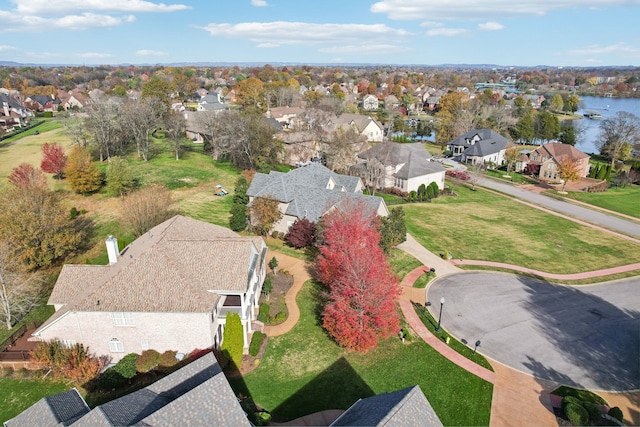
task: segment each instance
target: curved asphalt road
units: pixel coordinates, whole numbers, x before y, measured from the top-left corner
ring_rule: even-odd
[[[485,178],[481,178],[478,182],[478,185],[501,192],[532,203],[545,207],[554,211],[580,219],[602,227],[610,229],[636,238],[640,238],[640,224],[598,211],[590,209],[520,188],[510,184],[500,182]]]
[[[580,388],[595,390],[620,391],[640,389],[640,278],[636,277],[598,285],[568,286],[558,285],[535,279],[505,273],[487,272],[465,272],[445,276],[435,280],[428,290],[427,299],[432,302],[431,311],[437,319],[439,313],[441,296],[446,297],[442,316],[442,327],[459,339],[466,340],[471,347],[478,340],[482,341],[477,351],[509,366],[537,377]]]

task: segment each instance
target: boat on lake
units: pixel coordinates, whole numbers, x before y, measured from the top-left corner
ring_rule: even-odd
[[[584,112],[583,116],[593,120],[598,120],[603,119],[603,115],[595,111],[591,111],[589,110]]]

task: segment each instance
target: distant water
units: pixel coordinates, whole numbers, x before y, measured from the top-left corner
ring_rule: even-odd
[[[586,96],[581,98],[583,109],[577,111],[577,114],[583,115],[586,110],[590,110],[595,111],[602,115],[604,119],[612,117],[619,111],[625,111],[640,117],[640,99],[636,98],[610,98]],[[582,118],[579,125],[586,125],[586,130],[576,144],[576,148],[586,153],[600,153],[595,144],[597,140],[602,120],[595,120]]]

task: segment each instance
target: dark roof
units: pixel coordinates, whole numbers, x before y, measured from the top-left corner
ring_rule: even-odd
[[[209,353],[202,357],[145,388],[129,394],[94,408],[90,413],[82,418],[74,425],[83,426],[105,425],[110,426],[146,425],[156,426],[195,425],[246,426],[250,425],[245,413],[240,406],[220,367],[212,353]]]
[[[358,155],[358,157],[368,160],[374,158],[387,166],[391,166],[404,165],[393,175],[396,177],[406,179],[437,173],[444,173],[445,169],[440,163],[432,161],[433,157],[424,147],[421,143],[400,143],[385,141]]]
[[[357,401],[329,426],[396,426],[400,427],[421,426],[439,426],[443,425],[418,385],[389,393],[384,393]]]
[[[270,197],[288,205],[285,214],[294,216],[298,218],[307,218],[311,221],[316,221],[330,209],[342,200],[351,199],[362,199],[377,211],[383,200],[376,196],[366,196],[360,193],[359,188],[360,178],[355,176],[340,175],[332,171],[321,164],[314,162],[308,165],[298,168],[286,173],[272,171],[268,174],[256,173],[247,191],[247,195],[251,197]],[[333,188],[329,188],[331,183],[335,184]]]
[[[446,145],[455,146],[469,146],[473,145],[479,141],[488,140],[493,140],[502,143],[506,146],[509,141],[501,135],[490,129],[473,129],[468,132],[464,134],[459,136],[448,143]]]
[[[43,398],[27,409],[12,419],[8,420],[3,424],[7,427],[22,426],[30,427],[37,426],[59,426],[57,425],[69,426],[90,411],[88,406],[75,388],[52,396]]]

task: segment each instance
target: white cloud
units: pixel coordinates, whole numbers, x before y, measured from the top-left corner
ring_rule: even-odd
[[[166,56],[169,54],[168,53],[160,51],[150,50],[143,50],[145,49],[136,51],[136,56],[145,57],[159,57]]]
[[[7,51],[17,50],[18,49],[12,46],[4,45],[0,45],[0,52]]]
[[[637,5],[637,1],[617,0],[489,0],[484,1],[470,0],[431,0],[427,1],[419,0],[382,0],[373,4],[370,8],[371,12],[385,14],[391,19],[406,20],[422,20],[426,19],[441,20],[473,20],[494,19],[498,17],[533,16],[542,16],[549,12],[556,10],[579,8],[606,8],[618,6],[628,6]]]
[[[425,21],[420,24],[421,27],[432,27],[430,28],[437,27],[443,27],[444,25],[443,23],[432,21]]]
[[[433,28],[435,29],[428,30],[426,34],[429,36],[442,36],[451,37],[464,35],[468,33],[468,30],[459,28]]]
[[[150,1],[140,0],[12,0],[16,5],[16,11],[21,14],[25,15],[32,14],[36,15],[41,14],[53,14],[57,15],[75,12],[95,11],[133,13],[138,12],[170,12],[182,10],[191,9],[191,7],[183,4],[173,4],[155,3]]]
[[[270,48],[281,46],[294,46],[298,45],[315,46],[322,52],[329,53],[337,52],[341,53],[366,54],[373,52],[397,52],[402,47],[404,40],[412,34],[405,30],[392,28],[383,24],[323,24],[299,22],[277,21],[275,22],[251,22],[234,24],[224,23],[212,23],[200,28],[208,32],[213,36],[246,40],[256,43],[257,47]],[[390,50],[387,46],[394,46]]]
[[[97,59],[108,58],[113,57],[113,55],[108,53],[90,52],[87,52],[83,53],[77,54],[78,57],[86,59]]]
[[[268,4],[266,0],[251,0],[251,4],[256,7],[264,7],[268,6]]]
[[[7,32],[39,32],[47,30],[82,30],[94,28],[118,26],[126,22],[131,22],[136,19],[133,15],[114,17],[116,16],[87,13],[79,15],[70,15],[53,18],[47,18],[31,15],[18,15],[10,12],[0,11],[0,20],[3,24],[0,27],[0,33]]]
[[[591,45],[583,48],[566,51],[566,54],[574,56],[583,55],[594,55],[617,54],[622,54],[629,57],[636,57],[640,56],[640,48],[632,47],[621,42],[613,45],[604,46],[600,45]]]
[[[503,25],[497,22],[487,22],[478,25],[478,28],[483,31],[496,31],[504,29]]]

